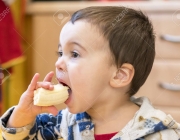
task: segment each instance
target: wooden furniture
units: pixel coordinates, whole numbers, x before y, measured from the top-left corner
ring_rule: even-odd
[[[165,11],[162,13],[157,13],[149,14],[151,19],[152,19],[153,24],[156,31],[156,58],[153,67],[152,71],[147,81],[143,87],[140,90],[137,95],[138,96],[148,96],[153,104],[158,108],[162,109],[166,112],[171,114],[180,122],[180,88],[180,17],[178,17],[178,13],[180,13],[176,8],[170,12]]]
[[[42,3],[38,2],[32,3],[28,3],[26,13],[26,38],[25,49],[27,53],[28,63],[27,67],[29,71],[29,80],[35,72],[39,72],[41,75],[41,80],[50,71],[55,69],[54,64],[57,59],[56,53],[59,40],[59,34],[62,27],[69,19],[72,13],[77,10],[89,6],[99,5],[102,6],[109,5],[122,6],[126,6],[142,10],[149,16],[153,23],[156,33],[156,57],[154,65],[152,71],[145,84],[135,96],[145,96],[149,97],[155,107],[161,109],[167,113],[169,113],[180,123],[180,11],[178,10],[180,6],[180,2],[112,2],[82,2],[47,2]],[[60,106],[61,109],[65,106]]]

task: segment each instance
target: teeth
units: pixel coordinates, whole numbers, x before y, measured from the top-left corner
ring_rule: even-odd
[[[49,106],[58,104],[62,103],[66,101],[69,95],[68,92],[69,88],[66,86],[64,86],[60,84],[56,85],[54,85],[54,90],[52,90],[52,91],[41,88],[38,89],[34,91],[34,105],[41,106]]]

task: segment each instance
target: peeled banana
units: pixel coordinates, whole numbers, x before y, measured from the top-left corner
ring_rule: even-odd
[[[68,87],[64,86],[60,84],[56,84],[58,85],[54,85],[54,89],[52,91],[41,88],[38,88],[38,89],[34,91],[34,105],[41,106],[47,106],[56,105],[62,103],[66,101],[69,95],[68,92]]]

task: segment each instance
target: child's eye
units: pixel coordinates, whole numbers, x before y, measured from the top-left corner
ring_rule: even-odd
[[[79,54],[76,52],[72,52],[72,57],[75,58],[79,57]]]
[[[60,52],[57,52],[57,55],[60,57],[62,57],[63,54],[62,51],[58,51]]]

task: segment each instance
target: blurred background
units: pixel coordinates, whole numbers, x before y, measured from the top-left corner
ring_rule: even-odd
[[[180,122],[180,0],[132,0],[130,1],[126,0],[122,1],[106,0],[69,0],[65,1],[59,0],[4,0],[0,0],[0,81],[1,79],[0,88],[0,114],[4,113],[8,108],[17,104],[21,95],[27,88],[33,75],[36,73],[40,73],[40,80],[43,80],[44,76],[50,71],[55,71],[55,67],[54,65],[58,57],[56,53],[58,46],[60,32],[63,26],[70,18],[75,11],[89,6],[106,6],[110,5],[119,6],[126,6],[137,9],[141,9],[146,14],[147,14],[152,21],[156,34],[156,56],[154,65],[152,71],[145,84],[135,96],[145,96],[149,97],[153,105],[162,110],[173,115],[174,118]],[[55,85],[57,82],[54,77],[53,81]],[[64,105],[60,105],[59,108],[64,108]]]

